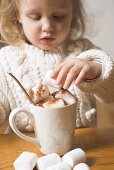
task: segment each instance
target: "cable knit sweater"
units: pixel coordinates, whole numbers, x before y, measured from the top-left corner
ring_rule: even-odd
[[[110,103],[114,101],[114,64],[112,59],[108,55],[101,51],[95,48],[93,44],[89,41],[85,39],[80,40],[75,42],[70,42],[60,46],[53,50],[49,51],[45,51],[32,46],[28,44],[24,43],[17,47],[12,46],[8,46],[4,47],[0,50],[0,127],[4,123],[11,111],[15,108],[19,106],[23,106],[28,100],[25,95],[20,88],[16,83],[8,74],[8,71],[15,75],[25,88],[30,88],[39,83],[43,80],[43,78],[47,71],[54,68],[67,57],[77,57],[81,58],[85,60],[93,60],[96,62],[101,62],[102,66],[102,73],[99,78],[95,79],[91,81],[87,81],[83,82],[77,87],[72,83],[69,89],[73,94],[77,96],[79,101],[78,104],[76,124],[77,127],[82,127],[95,126],[96,122],[96,118],[95,99],[96,97],[105,102]],[[20,130],[24,130],[31,131],[33,130],[33,126],[28,117],[24,114],[26,113],[22,113],[17,116],[15,120],[17,125]]]

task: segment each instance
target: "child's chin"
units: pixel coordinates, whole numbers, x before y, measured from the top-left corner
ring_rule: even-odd
[[[37,46],[41,49],[47,51],[52,50],[58,46],[56,45],[51,45],[53,46],[49,45],[50,46],[46,45],[47,46],[44,45],[40,45],[42,46]]]

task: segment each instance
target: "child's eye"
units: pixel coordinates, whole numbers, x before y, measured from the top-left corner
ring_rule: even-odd
[[[30,19],[35,20],[40,20],[41,18],[40,14],[39,16],[29,16]]]
[[[60,21],[64,19],[64,15],[54,15],[53,18],[58,21]]]

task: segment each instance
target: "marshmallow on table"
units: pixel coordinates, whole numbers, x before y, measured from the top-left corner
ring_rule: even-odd
[[[78,148],[73,150],[72,150],[65,154],[62,158],[62,160],[72,167],[72,168],[76,165],[80,163],[85,163],[87,160],[85,152],[80,148]]]
[[[54,100],[50,100],[44,103],[43,106],[43,107],[47,107],[54,108],[61,107],[65,106],[65,104],[63,100],[61,99],[52,99]]]
[[[62,162],[60,163],[59,163],[55,165],[51,166],[45,169],[48,170],[72,170],[72,167],[65,163],[66,162]]]
[[[75,103],[77,101],[75,96],[72,96],[74,95],[67,90],[61,89],[60,90],[56,92],[55,97],[56,98],[60,98],[64,100],[66,104],[70,104],[68,105]]]
[[[21,153],[19,157],[15,160],[14,165],[15,170],[33,170],[34,166],[35,167],[38,157],[35,153],[30,152],[26,152],[26,151],[22,153]]]
[[[50,166],[55,165],[62,162],[62,161],[61,157],[57,154],[55,153],[50,154],[39,158],[38,158],[37,162],[37,166],[38,170],[45,170]]]
[[[51,75],[53,71],[54,70],[49,70],[46,74],[43,80],[43,84],[49,86],[60,89],[61,87],[62,89],[62,84],[58,85],[57,86],[57,82],[52,78],[51,79]]]
[[[27,91],[29,95],[33,100],[35,103],[36,104],[41,101],[47,99],[45,98],[49,97],[50,93],[48,87],[42,84],[37,85],[39,86],[35,86],[32,88],[27,90]]]
[[[87,164],[83,163],[80,163],[76,165],[73,169],[74,170],[90,170],[89,166]]]

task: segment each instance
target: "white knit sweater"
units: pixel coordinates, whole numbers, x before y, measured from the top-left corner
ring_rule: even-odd
[[[10,46],[3,47],[0,51],[0,125],[2,125],[8,117],[8,116],[13,109],[19,106],[23,106],[28,100],[25,95],[20,88],[16,83],[8,74],[8,71],[15,75],[25,88],[30,88],[42,81],[44,76],[48,70],[52,69],[59,65],[59,63],[63,61],[66,57],[77,57],[82,58],[86,60],[94,60],[102,63],[102,73],[100,77],[96,79],[91,81],[87,81],[82,83],[77,87],[72,84],[69,90],[78,97],[79,101],[77,114],[76,127],[82,127],[95,126],[96,120],[95,109],[95,97],[98,97],[99,99],[108,103],[114,102],[114,64],[112,59],[107,55],[103,52],[97,49],[92,49],[96,47],[92,46],[94,45],[87,40],[83,39],[82,40],[59,47],[51,51],[45,51],[24,43],[18,47]],[[17,125],[20,130],[25,130],[32,131],[33,127],[30,120],[25,114],[26,113],[22,113],[17,116],[15,120]]]

